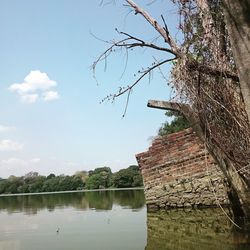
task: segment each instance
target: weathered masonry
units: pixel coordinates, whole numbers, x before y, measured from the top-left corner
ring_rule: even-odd
[[[146,199],[148,209],[155,208],[186,207],[196,207],[225,205],[229,204],[226,189],[226,184],[223,175],[193,130],[191,128],[165,136],[156,138],[147,152],[140,153],[136,157],[142,173]]]

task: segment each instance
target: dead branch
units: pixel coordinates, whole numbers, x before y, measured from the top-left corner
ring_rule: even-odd
[[[95,73],[96,67],[98,63],[104,60],[106,60],[110,53],[112,53],[113,49],[118,46],[117,45],[117,44],[126,42],[127,41],[131,39],[132,38],[127,38],[123,39],[117,42],[108,42],[113,44],[109,47],[102,53],[101,54],[94,62],[92,65],[92,69],[94,77],[95,77]]]
[[[135,10],[135,14],[141,14],[156,30],[164,39],[166,43],[168,43],[172,50],[175,54],[176,56],[180,56],[181,54],[180,49],[173,39],[170,35],[167,28],[166,23],[164,28],[152,17],[145,11],[136,4],[131,0],[126,0],[127,3]]]
[[[120,88],[120,91],[116,94],[112,95],[113,99],[114,99],[120,96],[129,91],[133,88],[146,76],[155,69],[162,65],[171,61],[175,60],[177,58],[171,58],[155,64],[151,67],[150,67],[142,73],[142,74],[135,82],[123,89]]]
[[[95,72],[97,64],[102,61],[104,60],[106,62],[107,57],[113,52],[115,48],[120,48],[131,49],[137,47],[144,47],[153,49],[165,52],[167,52],[176,56],[176,53],[172,50],[167,48],[161,47],[157,45],[152,43],[148,43],[136,37],[124,32],[121,32],[117,30],[118,33],[127,37],[117,42],[115,41],[108,41],[110,42],[104,41],[107,43],[111,44],[111,46],[110,46],[96,59],[92,65],[93,76],[94,75],[95,77]]]

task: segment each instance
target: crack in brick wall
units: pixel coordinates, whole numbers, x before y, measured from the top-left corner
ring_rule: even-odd
[[[218,206],[218,203],[222,205],[228,205],[228,198],[226,190],[226,183],[222,173],[193,130],[189,128],[182,131],[168,135],[156,138],[153,142],[151,147],[147,151],[136,155],[137,160],[140,167],[143,178],[146,202],[148,209],[155,208],[188,207]]]

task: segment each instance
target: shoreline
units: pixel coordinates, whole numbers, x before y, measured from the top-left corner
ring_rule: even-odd
[[[87,189],[82,190],[78,190],[60,191],[46,192],[28,193],[24,193],[6,194],[0,194],[0,197],[16,196],[20,196],[37,195],[43,195],[52,194],[69,193],[82,193],[89,192],[106,191],[118,191],[135,190],[144,190],[144,187],[132,187],[130,188],[113,188],[95,189],[87,190]]]

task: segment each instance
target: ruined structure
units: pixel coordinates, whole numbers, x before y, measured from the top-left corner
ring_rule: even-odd
[[[157,208],[186,207],[200,207],[226,205],[229,203],[227,194],[226,183],[222,173],[212,158],[206,150],[204,145],[192,129],[189,128],[182,131],[165,136],[156,138],[147,152],[140,153],[136,157],[142,173],[144,184],[146,202],[148,209]]]

